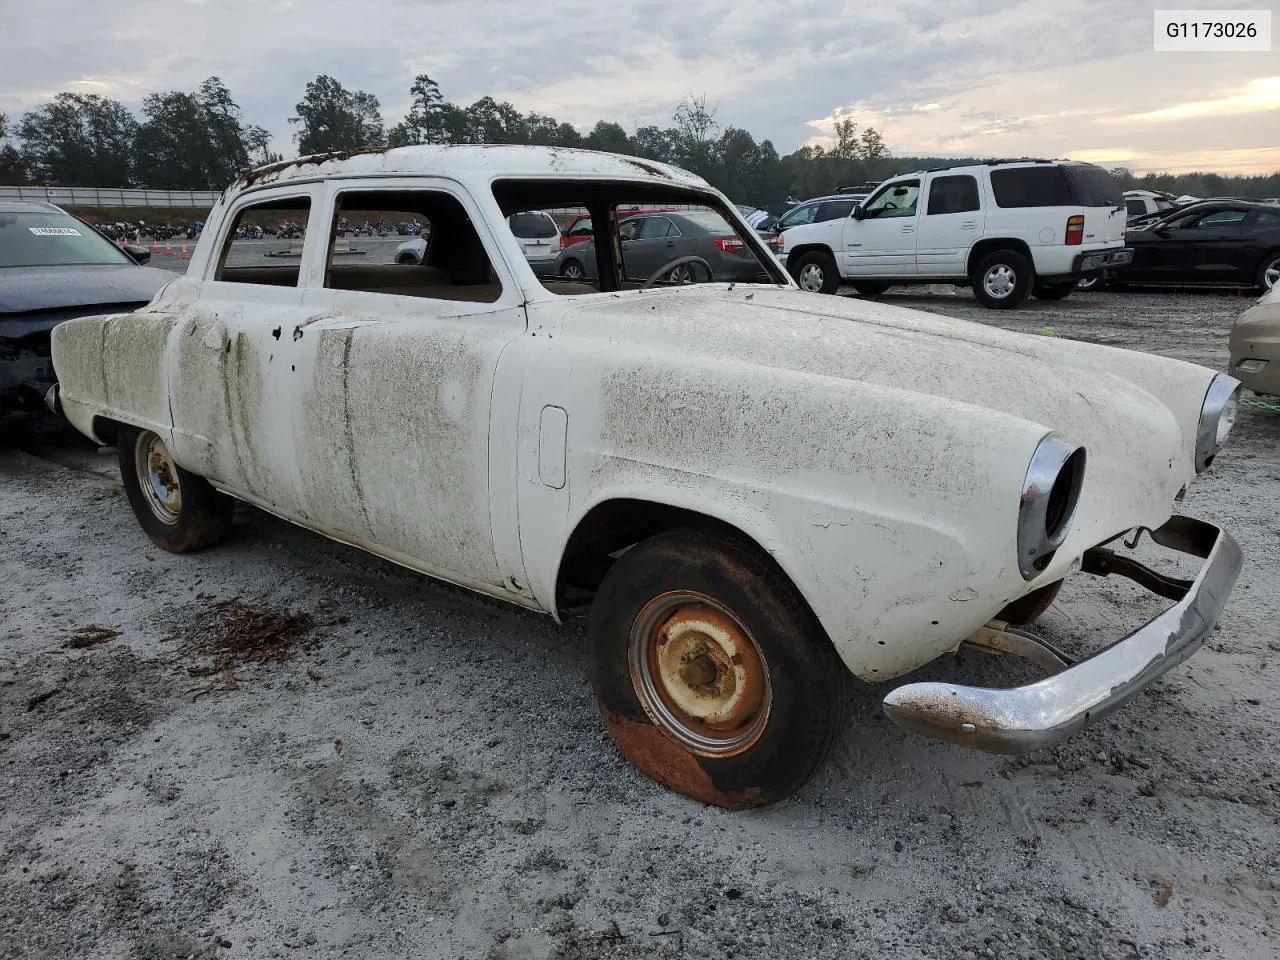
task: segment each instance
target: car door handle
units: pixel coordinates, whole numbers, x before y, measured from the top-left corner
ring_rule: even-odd
[[[913,233],[915,230],[914,226],[904,226],[901,230],[902,233]]]
[[[965,221],[960,224],[963,229],[973,229],[977,227],[976,221]]]
[[[673,247],[677,244],[675,240],[668,240],[666,244],[667,248]]]

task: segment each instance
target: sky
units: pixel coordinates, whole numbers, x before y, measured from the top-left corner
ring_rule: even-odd
[[[705,95],[721,124],[742,127],[786,153],[805,143],[825,143],[837,115],[877,127],[895,155],[1067,157],[1138,170],[1268,173],[1280,170],[1280,40],[1258,53],[1154,53],[1153,10],[1192,7],[1172,0],[901,0],[886,4],[833,0],[315,0],[0,0],[6,39],[0,65],[0,109],[13,119],[61,90],[100,93],[137,108],[148,91],[192,88],[215,73],[227,83],[248,121],[272,130],[277,151],[294,156],[289,118],[308,80],[322,72],[379,97],[388,127],[404,116],[414,75],[427,72],[450,101],[464,105],[486,94],[587,129],[599,119],[617,120],[630,132],[642,124],[669,125],[674,106],[685,94]],[[1269,9],[1280,33],[1280,0],[1195,0],[1194,7]]]

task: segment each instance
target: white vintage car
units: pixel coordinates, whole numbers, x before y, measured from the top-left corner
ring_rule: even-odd
[[[1113,709],[1196,650],[1222,610],[1242,560],[1236,542],[1213,524],[1171,514],[1173,502],[1222,447],[1234,417],[1238,383],[1204,368],[1157,356],[1032,335],[856,300],[800,292],[731,204],[702,180],[672,166],[594,152],[526,147],[420,147],[303,158],[258,169],[229,188],[213,210],[187,271],[136,312],[68,321],[55,329],[56,405],[89,438],[117,446],[127,496],[144,530],[158,546],[181,553],[214,545],[229,529],[233,497],[423,573],[560,618],[588,606],[590,674],[605,723],[619,747],[645,774],[696,799],[736,809],[773,803],[806,783],[845,728],[848,677],[887,682],[967,643],[1044,663],[1046,679],[1014,690],[915,682],[890,691],[884,709],[906,730],[980,749],[1015,753],[1055,743]],[[1163,614],[1080,663],[1016,627],[1044,612],[1068,575],[1125,575],[1171,601]],[[594,280],[535,276],[507,222],[514,212],[586,210],[597,225]],[[331,226],[341,218],[400,220],[407,215],[431,225],[423,264],[335,255]],[[281,262],[236,242],[237,226],[284,218],[309,223],[300,257]],[[1146,530],[1159,545],[1201,559],[1192,582],[1158,575],[1112,546],[1127,532]],[[619,238],[616,210],[681,213]]]

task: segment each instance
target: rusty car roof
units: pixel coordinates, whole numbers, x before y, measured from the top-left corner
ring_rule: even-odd
[[[560,176],[572,179],[618,179],[645,180],[682,186],[707,187],[706,180],[686,170],[660,162],[597,151],[572,148],[513,145],[420,145],[392,148],[363,148],[296,158],[263,166],[248,172],[228,188],[228,193],[263,185],[293,180],[338,177],[404,175],[446,175],[454,177],[537,177]]]

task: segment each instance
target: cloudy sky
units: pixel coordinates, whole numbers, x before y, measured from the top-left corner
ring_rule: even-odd
[[[462,105],[487,94],[586,128],[603,117],[634,127],[668,123],[674,104],[687,93],[705,94],[721,122],[746,128],[786,153],[806,142],[820,142],[841,112],[878,127],[897,155],[1064,155],[1137,170],[1271,172],[1280,169],[1280,43],[1269,53],[1153,53],[1153,9],[1193,6],[1173,0],[903,0],[884,4],[838,0],[340,0],[0,0],[7,43],[0,64],[0,110],[14,117],[60,90],[102,93],[135,107],[148,91],[193,87],[212,73],[224,78],[250,121],[271,129],[282,152],[293,154],[288,120],[307,80],[322,72],[379,97],[388,126],[403,116],[413,75],[428,72],[447,98]],[[1196,8],[1269,8],[1280,26],[1280,0],[1195,0]]]

